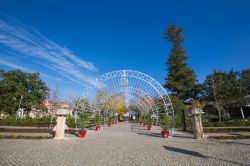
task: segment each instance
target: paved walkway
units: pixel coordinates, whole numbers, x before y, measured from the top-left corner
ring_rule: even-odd
[[[66,139],[62,141],[52,140],[22,140],[4,139],[0,140],[0,165],[8,166],[9,165],[84,165],[88,166],[95,165],[102,165],[100,166],[112,165],[195,165],[250,165],[250,139],[238,140],[206,140],[200,141],[192,139],[190,134],[175,133],[176,137],[165,139],[161,138],[159,128],[154,127],[152,133],[149,133],[142,127],[136,124],[122,123],[124,124],[118,124],[109,128],[103,128],[101,132],[89,131],[86,138],[80,139],[71,135],[67,135]]]

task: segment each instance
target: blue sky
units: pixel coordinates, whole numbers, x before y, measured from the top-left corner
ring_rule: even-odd
[[[66,98],[71,95],[80,95],[86,86],[92,85],[96,77],[109,71],[123,69],[130,69],[143,72],[153,77],[163,85],[166,74],[165,63],[170,51],[170,44],[163,39],[163,34],[169,24],[176,24],[184,28],[185,40],[184,44],[190,59],[187,64],[197,73],[197,78],[201,83],[207,74],[211,73],[214,69],[226,71],[231,69],[242,70],[250,67],[250,1],[246,0],[196,1],[170,1],[128,0],[124,1],[110,0],[105,1],[87,0],[83,1],[42,0],[38,1],[34,0],[0,0],[0,68],[7,70],[18,68],[31,72],[38,71],[49,86],[53,89],[58,83],[60,98]]]

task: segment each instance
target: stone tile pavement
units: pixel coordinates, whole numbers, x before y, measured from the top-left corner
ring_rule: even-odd
[[[0,140],[0,165],[6,166],[11,165],[77,165],[82,165],[86,166],[97,165],[103,166],[110,165],[139,165],[143,166],[148,165],[223,165],[250,165],[250,139],[236,140],[214,140],[212,139],[198,140],[191,139],[192,135],[179,132],[175,132],[175,136],[167,139],[161,138],[159,128],[153,126],[153,130],[150,133],[137,124],[121,123],[109,128],[105,127],[99,132],[89,131],[87,137],[82,139],[67,134],[65,139],[61,141],[51,139],[45,140],[35,140],[3,139]]]

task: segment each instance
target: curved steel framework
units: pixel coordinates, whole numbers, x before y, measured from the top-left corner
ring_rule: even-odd
[[[76,108],[77,112],[86,111],[90,112],[107,114],[114,113],[118,106],[121,101],[125,104],[129,112],[135,112],[141,115],[149,114],[155,119],[156,125],[158,122],[158,118],[160,113],[164,113],[172,117],[174,116],[173,107],[170,99],[167,93],[164,89],[156,80],[149,76],[143,73],[131,70],[119,70],[117,71],[113,71],[100,76],[96,80],[96,87],[92,87],[87,89],[79,100]],[[112,101],[111,103],[108,101]]]

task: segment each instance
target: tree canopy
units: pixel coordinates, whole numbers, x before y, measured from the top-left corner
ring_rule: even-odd
[[[247,89],[249,95],[250,93],[250,68],[245,70],[244,69],[241,73],[240,71],[240,80],[242,85]]]
[[[232,70],[229,72],[214,71],[214,72],[206,77],[204,83],[200,84],[197,82],[195,72],[188,66],[187,61],[190,58],[186,54],[183,44],[184,39],[183,30],[181,27],[174,25],[170,25],[167,29],[164,34],[164,38],[172,45],[171,51],[168,57],[166,71],[167,69],[167,77],[165,77],[166,83],[165,81],[164,87],[171,91],[171,100],[177,113],[186,108],[184,104],[191,104],[192,102],[197,100],[202,101],[206,104],[212,103],[218,112],[219,118],[221,122],[222,117],[222,113],[226,114],[233,110],[238,109],[245,105],[245,101],[244,97],[248,94],[250,94],[250,69],[247,69],[240,72],[236,72]]]
[[[116,110],[117,113],[121,115],[125,114],[128,110],[126,107],[125,102],[123,101],[121,101],[118,106]]]
[[[184,53],[186,52],[183,46],[183,42],[184,38],[183,34],[183,30],[182,28],[175,25],[170,25],[167,29],[164,35],[164,38],[172,43],[172,47],[171,52],[167,60],[167,68],[168,74],[166,78],[165,77],[166,82],[163,87],[170,89],[173,95],[177,96],[184,102],[191,99],[196,97],[197,94],[194,92],[197,87],[196,82],[196,76],[193,70],[189,67],[188,66],[187,62],[186,61],[190,58]]]
[[[231,70],[231,71],[227,73],[228,72],[215,71],[211,74],[207,76],[205,80],[203,85],[204,89],[204,100],[208,102],[212,102],[217,110],[219,115],[220,120],[221,122],[221,112],[225,113],[225,112],[230,110],[230,108],[243,106],[245,103],[244,97],[247,93],[246,88],[242,85],[240,80],[238,76],[238,72]]]
[[[21,98],[22,98],[22,102],[21,103],[20,108],[24,108],[27,111],[31,110],[32,107],[39,109],[43,108],[42,105],[43,101],[46,99],[47,95],[48,88],[45,83],[40,78],[40,77],[39,73],[30,73],[22,72],[21,70],[17,70],[9,71],[0,70],[0,111],[9,114],[13,114],[17,111],[19,104]]]

